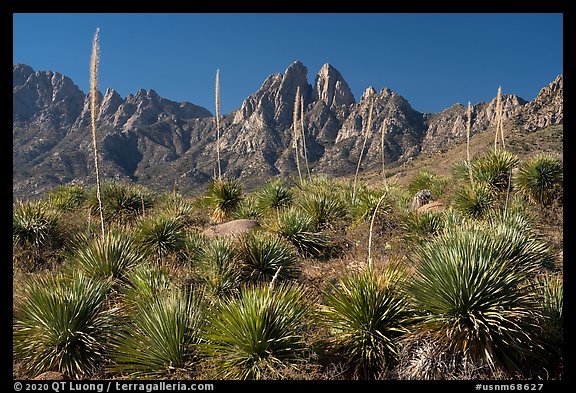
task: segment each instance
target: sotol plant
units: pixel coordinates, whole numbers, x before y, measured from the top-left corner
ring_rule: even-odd
[[[135,377],[166,377],[176,370],[186,368],[194,359],[195,349],[198,342],[198,334],[202,326],[205,311],[202,304],[200,296],[182,291],[175,290],[167,293],[163,293],[146,302],[139,303],[128,315],[128,324],[118,332],[118,337],[114,341],[114,346],[112,371],[123,372]]]
[[[268,285],[245,288],[238,297],[230,298],[220,302],[209,316],[202,335],[204,341],[202,345],[204,355],[212,358],[218,377],[237,379],[261,379],[266,377],[281,378],[285,369],[295,368],[306,359],[306,348],[304,337],[311,310],[306,293],[301,287],[279,284],[270,289]]]
[[[59,371],[74,379],[90,377],[91,373],[99,367],[110,350],[109,342],[119,326],[117,309],[107,308],[106,295],[110,287],[109,282],[92,280],[80,273],[69,279],[58,276],[46,276],[31,278],[26,281],[22,303],[16,310],[14,317],[13,341],[15,358],[20,360],[23,367],[34,375],[47,371]]]
[[[240,242],[240,255],[243,265],[244,274],[249,281],[262,282],[268,282],[277,274],[277,279],[281,279],[285,280],[295,278],[299,272],[296,265],[297,257],[296,251],[292,245],[278,236],[274,234],[263,232],[257,232],[245,236]]]
[[[509,239],[503,239],[492,231],[479,231],[472,229],[457,228],[446,232],[419,247],[412,256],[417,268],[413,283],[409,288],[416,308],[422,312],[415,331],[427,333],[438,346],[448,348],[452,354],[465,354],[477,362],[488,364],[491,369],[520,370],[526,358],[536,355],[542,348],[537,338],[540,327],[541,316],[537,308],[532,286],[527,284],[527,280],[537,269],[533,253],[526,249],[522,254],[510,250]]]
[[[561,195],[563,186],[563,166],[561,158],[551,154],[539,154],[525,161],[520,167],[515,179],[515,184],[518,189],[529,197],[534,203],[545,206],[550,204],[557,196]]]
[[[396,267],[390,267],[383,273],[378,273],[371,269],[364,272],[348,274],[339,279],[338,285],[332,285],[326,294],[326,304],[321,311],[325,322],[332,332],[331,341],[332,345],[346,357],[348,364],[357,376],[369,378],[393,364],[399,351],[400,345],[400,339],[407,330],[409,313],[406,308],[407,300],[403,287],[403,273]]]
[[[243,199],[242,189],[239,181],[230,179],[215,179],[209,184],[207,193],[205,197],[205,203],[212,207],[214,209],[211,216],[212,220],[217,223],[221,223],[230,217]]]
[[[111,279],[115,282],[123,281],[128,271],[142,262],[146,255],[141,248],[138,247],[131,238],[124,234],[120,233],[108,232],[103,239],[99,238],[91,239],[84,235],[80,235],[74,242],[74,245],[68,258],[70,262],[69,269],[71,271],[81,270],[89,277],[98,280],[106,280]]]

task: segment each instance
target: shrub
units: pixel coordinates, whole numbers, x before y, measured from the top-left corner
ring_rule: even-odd
[[[132,221],[139,215],[143,214],[144,210],[152,207],[154,199],[152,193],[142,186],[128,185],[112,182],[107,182],[102,185],[101,197],[102,201],[103,217],[106,222],[124,223]],[[97,196],[96,189],[92,189],[88,197],[88,205],[93,215],[98,215],[99,206]]]
[[[170,291],[138,304],[136,308],[129,313],[127,326],[118,332],[118,337],[114,341],[113,364],[110,370],[129,374],[135,377],[166,377],[176,370],[185,368],[193,361],[199,332],[203,322],[204,310],[199,296],[181,291]]]
[[[159,260],[171,253],[178,253],[184,250],[186,245],[186,234],[184,230],[184,223],[175,216],[164,214],[144,219],[138,225],[135,238],[137,244],[141,246],[145,252],[153,254]]]
[[[234,211],[239,205],[243,197],[243,195],[240,183],[236,180],[226,179],[213,179],[208,187],[207,195],[205,197],[205,202],[214,209],[211,216],[212,220],[217,223],[221,223],[231,216]]]
[[[278,234],[293,244],[302,255],[318,256],[322,255],[326,250],[329,244],[329,238],[324,234],[316,229],[313,218],[307,213],[293,208],[281,211],[278,217],[278,221],[271,227],[272,231]]]
[[[473,360],[486,363],[493,369],[500,367],[509,370],[520,370],[525,359],[538,353],[541,347],[536,338],[541,317],[537,310],[532,289],[526,281],[537,269],[534,256],[527,250],[520,253],[508,239],[504,239],[490,230],[482,231],[458,228],[444,233],[419,247],[412,257],[417,267],[413,284],[409,287],[416,307],[422,313],[416,330],[428,332],[439,347],[446,347],[453,353],[470,355]]]
[[[48,203],[55,208],[68,211],[78,208],[86,201],[86,194],[83,186],[75,184],[70,184],[68,185],[59,186],[51,190],[48,194]]]
[[[13,348],[15,357],[22,361],[22,366],[29,371],[37,374],[47,371],[59,371],[72,378],[87,378],[101,365],[109,351],[109,343],[118,326],[116,309],[106,309],[106,295],[110,286],[109,282],[91,280],[85,275],[79,273],[69,280],[62,277],[43,276],[26,280],[23,303],[14,316]]]
[[[260,209],[264,211],[272,209],[277,210],[288,206],[292,203],[293,193],[284,180],[277,178],[268,182],[257,194],[257,204]]]
[[[529,197],[534,203],[542,205],[550,205],[552,201],[562,193],[563,183],[563,171],[562,160],[558,157],[551,154],[538,154],[525,162],[521,165],[515,179],[515,184],[518,189]]]
[[[250,281],[270,281],[278,271],[277,279],[284,280],[294,278],[298,275],[298,269],[296,266],[297,255],[292,245],[288,243],[277,235],[263,232],[258,232],[245,236],[240,242],[240,257],[243,263],[243,268],[246,278]]]
[[[145,253],[135,245],[131,238],[124,234],[120,233],[108,232],[104,239],[97,237],[91,239],[84,235],[80,235],[76,240],[74,245],[68,258],[71,263],[69,270],[73,271],[80,270],[84,272],[87,276],[93,279],[101,279],[106,280],[111,279],[115,282],[123,281],[128,271],[143,261],[145,257]]]
[[[434,173],[427,171],[419,171],[414,177],[411,181],[408,186],[408,190],[412,195],[423,189],[427,189],[431,191],[435,198],[437,198],[442,195],[447,184],[448,180]]]
[[[402,275],[398,268],[389,268],[383,274],[377,273],[370,269],[364,272],[349,274],[339,279],[338,285],[332,285],[326,295],[326,304],[323,308],[322,313],[325,321],[332,332],[331,343],[344,354],[348,363],[357,375],[368,377],[374,376],[394,363],[400,347],[399,339],[406,332],[409,314],[405,307],[407,302],[402,286]]]
[[[208,293],[214,296],[221,296],[228,295],[237,291],[240,284],[241,274],[241,268],[238,253],[236,246],[232,240],[224,238],[220,238],[207,241],[197,256],[197,262],[196,269],[198,280],[206,289]]]
[[[40,201],[41,202],[17,202],[14,207],[13,214],[13,243],[25,247],[31,247],[38,249],[52,245],[58,237],[58,227],[60,215],[48,207],[48,205]]]
[[[231,298],[220,302],[209,316],[203,332],[203,353],[212,358],[218,377],[237,379],[260,379],[270,376],[275,378],[282,377],[284,369],[297,368],[297,365],[305,360],[306,348],[303,337],[306,330],[306,324],[309,320],[311,308],[306,300],[306,292],[300,287],[281,284],[271,289],[266,285],[245,288],[237,298]]]
[[[496,200],[496,196],[493,190],[486,184],[479,183],[473,186],[469,185],[465,185],[456,191],[453,202],[453,207],[462,215],[469,218],[479,219],[487,215],[495,206]]]

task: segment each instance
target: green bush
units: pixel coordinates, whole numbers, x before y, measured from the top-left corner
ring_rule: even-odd
[[[563,186],[563,166],[561,158],[551,154],[539,154],[525,161],[520,167],[518,173],[515,178],[515,185],[520,191],[524,193],[535,203],[541,205],[550,205],[552,201],[562,194]]]
[[[276,233],[293,244],[302,255],[319,256],[325,253],[329,245],[329,238],[323,233],[317,230],[314,224],[314,218],[306,212],[294,208],[290,208],[280,212],[278,217],[278,221],[272,225],[272,231]]]
[[[457,228],[443,233],[436,238],[423,244],[414,252],[412,259],[417,268],[413,283],[410,287],[416,309],[422,311],[416,330],[428,332],[439,346],[448,348],[453,353],[469,355],[475,361],[482,361],[493,369],[501,367],[507,370],[521,370],[526,359],[537,355],[542,348],[537,339],[541,318],[534,296],[533,288],[527,284],[529,278],[537,271],[540,251],[522,248],[510,243],[511,239],[491,230],[480,231],[473,229]]]
[[[14,317],[13,344],[14,357],[21,361],[21,366],[34,375],[47,371],[59,371],[74,379],[87,378],[103,364],[110,349],[109,344],[119,325],[116,309],[108,309],[106,300],[110,282],[92,280],[80,273],[69,279],[58,276],[45,276],[27,279],[24,284],[22,304],[16,310]]]
[[[408,301],[403,288],[403,275],[397,267],[388,269],[383,273],[377,273],[371,270],[358,273],[352,273],[340,278],[337,285],[332,285],[326,293],[326,304],[321,311],[325,321],[332,333],[331,342],[337,350],[342,352],[346,359],[349,366],[354,370],[355,374],[367,378],[373,377],[394,363],[400,347],[400,339],[407,331],[409,316],[406,306]]]
[[[99,237],[91,238],[84,235],[79,235],[68,257],[70,264],[68,269],[73,272],[78,270],[82,271],[89,277],[93,279],[100,279],[105,280],[112,279],[115,283],[123,281],[128,271],[138,265],[144,260],[146,255],[141,248],[136,245],[130,237],[122,233],[108,232],[104,238]]]
[[[124,373],[134,377],[144,377],[165,378],[178,370],[188,367],[193,363],[197,345],[199,340],[198,334],[202,326],[205,313],[200,297],[183,291],[173,291],[162,293],[146,302],[139,303],[128,315],[128,324],[118,332],[118,336],[114,341],[113,363],[111,367],[112,371]]]
[[[231,217],[234,211],[236,210],[243,198],[243,194],[240,182],[238,180],[226,179],[215,179],[210,182],[204,202],[213,208],[213,211],[211,217],[214,222],[220,223]]]
[[[213,312],[209,315],[202,334],[204,341],[202,345],[204,355],[210,357],[219,378],[244,379],[281,378],[287,369],[297,369],[298,364],[305,361],[307,349],[304,340],[307,323],[310,323],[311,309],[306,299],[306,293],[301,287],[279,284],[271,289],[267,286],[246,287],[238,297],[219,302]]]
[[[297,277],[299,271],[296,265],[297,257],[296,251],[291,244],[274,234],[262,232],[257,232],[245,236],[240,242],[240,255],[243,265],[244,274],[249,281],[271,281],[278,271],[277,279],[282,280],[291,279]]]

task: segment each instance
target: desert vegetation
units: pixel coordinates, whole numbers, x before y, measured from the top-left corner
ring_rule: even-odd
[[[40,200],[13,203],[13,361],[15,378],[33,378],[46,371],[58,371],[73,379],[156,378],[160,379],[559,379],[563,378],[563,253],[561,236],[563,176],[561,157],[539,153],[522,159],[504,148],[504,132],[499,121],[494,147],[472,157],[453,162],[451,176],[439,175],[431,168],[413,174],[403,183],[385,173],[383,124],[380,180],[368,182],[359,177],[366,142],[372,130],[372,107],[369,113],[354,177],[337,179],[309,173],[302,119],[304,110],[299,92],[295,95],[293,142],[297,172],[276,177],[253,190],[244,189],[240,180],[222,176],[220,146],[216,152],[218,172],[203,194],[190,196],[173,192],[157,192],[138,185],[99,180],[97,147],[94,142],[96,186],[72,184],[57,187]],[[237,219],[256,223],[249,231],[227,235],[206,230]],[[424,211],[413,205],[413,196],[424,189],[442,209]],[[95,35],[92,75],[97,83],[98,39]],[[304,158],[307,176],[303,176],[298,158]],[[219,72],[216,93],[219,106]],[[219,144],[219,113],[216,118]]]
[[[387,184],[315,176],[303,182],[279,177],[248,193],[237,180],[216,179],[202,195],[186,196],[173,192],[159,194],[136,185],[108,182],[102,183],[101,203],[106,232],[102,239],[99,206],[94,188],[72,185],[58,187],[41,200],[15,202],[13,212],[14,316],[13,333],[15,376],[28,379],[46,371],[60,371],[72,378],[311,379],[351,379],[562,378],[562,242],[548,233],[552,225],[562,220],[562,159],[538,154],[521,161],[510,152],[489,150],[469,162],[455,162],[452,176],[440,176],[431,171],[417,172],[403,186],[390,177]],[[205,229],[241,217],[257,221],[259,226],[249,233],[233,236],[207,237]],[[443,212],[417,212],[410,206],[415,190],[431,189],[435,198],[444,201]]]

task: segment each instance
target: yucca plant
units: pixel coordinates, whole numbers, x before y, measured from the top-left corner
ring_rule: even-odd
[[[59,371],[72,378],[89,378],[96,369],[103,364],[109,352],[109,343],[118,328],[118,315],[116,309],[108,308],[106,299],[111,283],[100,280],[92,280],[82,273],[78,273],[71,278],[65,278],[61,276],[45,276],[29,278],[24,284],[22,304],[14,314],[13,337],[13,348],[15,358],[21,361],[22,367],[32,374],[38,374],[47,371]]]
[[[410,182],[408,186],[408,190],[412,195],[423,189],[427,189],[431,191],[435,198],[439,198],[443,193],[448,181],[447,179],[429,171],[419,171],[413,178]]]
[[[107,182],[102,185],[102,192],[101,192],[103,216],[106,222],[124,223],[133,221],[139,215],[143,214],[145,210],[151,208],[153,205],[154,198],[152,193],[144,187],[132,185],[128,185],[112,182]],[[88,197],[88,205],[92,214],[98,210],[99,205],[96,193],[93,189]]]
[[[165,193],[160,195],[154,204],[154,208],[158,210],[162,214],[168,215],[180,221],[185,225],[192,223],[190,217],[194,211],[195,207],[193,202],[183,197],[181,194],[171,192],[169,193]]]
[[[242,190],[239,181],[230,179],[213,179],[209,184],[207,193],[205,197],[205,203],[212,207],[214,209],[211,216],[212,220],[217,223],[221,223],[231,216],[242,200],[243,196]]]
[[[176,216],[164,214],[143,219],[137,226],[135,238],[135,243],[142,247],[145,252],[152,254],[160,261],[164,257],[171,253],[178,254],[184,251],[186,243],[186,234],[184,230],[184,222]]]
[[[41,201],[23,202],[18,201],[14,206],[13,211],[13,226],[12,230],[13,240],[13,246],[22,250],[24,257],[19,259],[27,270],[33,270],[45,262],[43,256],[47,252],[51,252],[57,248],[61,243],[60,223],[61,215],[52,209],[45,203]]]
[[[400,346],[399,340],[407,330],[410,312],[406,307],[407,299],[403,289],[404,275],[397,266],[392,266],[382,273],[378,273],[371,269],[362,272],[350,273],[340,278],[337,285],[332,285],[326,293],[326,303],[321,310],[325,322],[332,332],[330,341],[334,348],[342,353],[357,377],[369,378],[384,370],[395,362]]]
[[[534,203],[545,206],[550,204],[555,198],[561,195],[563,187],[563,166],[561,158],[551,154],[539,154],[525,161],[520,167],[518,173],[515,178],[515,185],[519,190],[527,195]]]
[[[332,190],[329,192],[325,191],[317,192],[307,192],[300,196],[298,206],[310,216],[312,217],[312,222],[315,227],[319,229],[329,228],[336,226],[337,222],[345,217],[347,213],[346,207],[342,200],[338,197],[340,196]]]
[[[243,379],[282,378],[284,370],[297,368],[306,358],[306,348],[304,337],[311,314],[311,307],[307,299],[307,293],[301,287],[281,283],[271,288],[267,285],[244,288],[238,297],[230,298],[218,303],[204,325],[202,351],[204,355],[210,357],[218,378]]]
[[[510,174],[512,170],[518,163],[518,158],[513,154],[504,150],[498,149],[494,151],[490,151],[484,155],[476,157],[471,163],[472,175],[475,182],[485,184],[496,192],[504,192],[508,189],[508,185],[510,180]],[[467,174],[466,179],[470,176]]]
[[[18,201],[15,205],[13,211],[13,243],[18,245],[38,248],[49,245],[58,237],[58,227],[60,215],[53,210],[45,203],[41,201],[24,202]]]
[[[120,288],[123,302],[128,308],[133,308],[143,304],[148,304],[154,299],[161,296],[169,291],[173,290],[173,285],[168,272],[165,267],[152,267],[142,264],[127,272],[125,281]]]
[[[484,183],[475,183],[475,185],[464,185],[456,191],[452,204],[455,210],[464,216],[470,218],[478,219],[487,215],[492,209],[496,207],[497,197],[494,190],[491,187]]]
[[[306,212],[294,208],[290,208],[279,213],[278,219],[271,227],[272,232],[276,233],[293,244],[302,255],[319,256],[325,253],[329,245],[329,239],[327,235],[317,230],[314,224],[314,218]]]
[[[521,256],[509,252],[509,239],[501,239],[491,231],[458,228],[443,233],[434,239],[419,246],[411,257],[418,269],[409,288],[416,309],[422,311],[415,332],[426,332],[438,346],[448,348],[452,354],[465,354],[475,361],[487,364],[494,370],[501,367],[506,370],[520,370],[525,359],[538,354],[542,347],[537,338],[540,327],[541,315],[538,311],[531,286],[526,281],[538,268],[531,260],[531,254],[526,252]]]
[[[289,206],[292,202],[293,196],[292,190],[288,186],[285,180],[279,178],[275,178],[270,181],[261,189],[257,192],[257,203],[259,208],[264,211],[272,209],[277,211],[282,208]]]
[[[544,345],[547,350],[548,356],[542,359],[547,369],[552,369],[557,364],[562,362],[563,352],[564,349],[563,344],[563,327],[564,323],[563,316],[563,283],[562,276],[557,274],[546,274],[537,278],[536,283],[537,290],[536,294],[540,304],[541,311],[546,318],[543,328],[544,332],[543,337]]]
[[[239,259],[238,250],[235,243],[231,239],[223,238],[216,238],[218,239],[207,240],[202,248],[198,252],[196,265],[197,279],[210,294],[217,297],[231,294],[237,292],[241,281],[241,267]]]
[[[86,199],[86,194],[83,186],[76,184],[65,185],[59,186],[49,191],[48,196],[48,203],[53,207],[62,210],[68,211],[79,208],[83,204]]]
[[[271,233],[261,232],[256,232],[245,236],[240,242],[240,258],[242,261],[244,273],[247,280],[256,282],[269,281],[277,274],[277,279],[284,280],[294,278],[298,275],[299,271],[296,265],[297,257],[296,251],[292,245],[277,235]]]
[[[232,214],[232,217],[236,219],[246,219],[257,220],[261,219],[264,215],[264,211],[260,208],[258,203],[253,196],[248,196],[242,200]]]
[[[145,252],[135,244],[131,238],[122,233],[108,232],[104,238],[90,238],[85,235],[79,235],[75,240],[68,258],[70,264],[68,268],[71,272],[81,270],[90,278],[107,280],[112,279],[115,283],[124,280],[128,271],[142,262],[146,256]]]
[[[133,377],[142,377],[165,378],[175,371],[188,367],[194,360],[198,338],[198,334],[202,326],[205,311],[200,296],[179,290],[161,293],[147,302],[139,303],[136,308],[130,311],[127,317],[128,324],[118,332],[118,336],[114,341],[114,349],[111,357],[113,361],[110,371],[126,373]]]
[[[383,195],[382,191],[366,189],[360,186],[356,191],[356,200],[349,207],[351,211],[350,213],[356,223],[358,223],[370,220],[374,214],[377,205]],[[376,219],[381,219],[383,218],[392,211],[392,203],[387,193],[385,198],[381,201],[376,214]]]
[[[445,221],[445,216],[443,213],[425,212],[418,213],[411,211],[408,214],[402,224],[403,229],[405,233],[404,238],[409,241],[418,242],[431,237],[438,233],[446,226]]]

